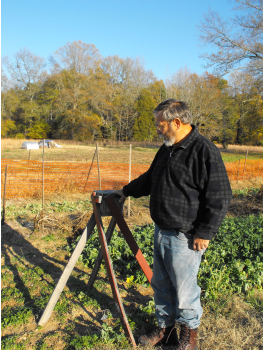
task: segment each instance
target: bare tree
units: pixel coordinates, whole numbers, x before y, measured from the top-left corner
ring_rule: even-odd
[[[204,20],[198,27],[201,33],[200,38],[201,41],[206,47],[209,43],[217,48],[217,53],[207,54],[200,56],[208,60],[207,67],[215,67],[217,73],[223,75],[236,68],[249,72],[252,76],[257,76],[262,78],[263,74],[263,4],[262,0],[235,0],[236,6],[233,10],[240,11],[240,16],[237,15],[233,18],[227,21],[222,20],[217,13],[211,10],[205,15]]]
[[[23,48],[13,55],[13,61],[7,56],[3,58],[3,64],[6,68],[11,77],[11,81],[18,92],[20,96],[20,106],[23,111],[24,124],[25,128],[25,133],[27,127],[31,127],[33,121],[39,118],[41,113],[36,98],[47,75],[45,69],[45,62],[44,58],[34,55],[31,51],[26,48]]]
[[[14,82],[17,87],[22,88],[26,88],[24,87],[30,88],[30,85],[35,84],[41,80],[43,80],[46,76],[44,69],[45,65],[45,61],[44,58],[34,55],[31,51],[26,48],[22,48],[18,52],[12,56],[14,56],[12,62],[8,56],[5,56],[2,61],[3,65],[7,68],[7,70]]]
[[[98,49],[92,44],[82,43],[84,42],[80,41],[75,41],[71,43],[69,42],[64,46],[58,49],[49,59],[53,67],[56,71],[63,69],[69,70],[73,71],[74,69],[77,73],[84,74],[89,74],[90,69],[94,70],[97,68],[101,58],[101,56]]]
[[[191,113],[193,116],[193,121],[198,127],[200,132],[210,138],[214,137],[218,132],[218,127],[221,120],[220,100],[221,96],[220,90],[218,86],[218,78],[213,75],[206,73],[199,75],[192,73],[186,68],[181,69],[170,78],[166,83],[167,97],[185,101],[188,103]]]
[[[13,87],[13,85],[11,81],[7,76],[3,69],[1,67],[1,91],[4,92],[8,91],[9,90]]]

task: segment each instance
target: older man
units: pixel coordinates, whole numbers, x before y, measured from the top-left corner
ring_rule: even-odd
[[[155,305],[158,327],[153,333],[139,337],[139,343],[154,345],[160,343],[174,345],[176,350],[197,350],[197,332],[202,314],[202,309],[200,301],[200,288],[197,284],[197,276],[203,252],[208,246],[209,242],[216,234],[227,212],[231,197],[231,190],[227,174],[219,151],[213,143],[199,133],[197,127],[191,124],[192,117],[187,105],[181,101],[170,99],[162,102],[155,108],[154,113],[156,120],[157,133],[164,138],[164,143],[157,153],[148,171],[132,181],[121,190],[117,191],[122,201],[128,196],[138,197],[150,195],[150,212],[155,225],[153,277],[151,282],[154,292]],[[181,325],[179,341],[174,326],[176,321]]]

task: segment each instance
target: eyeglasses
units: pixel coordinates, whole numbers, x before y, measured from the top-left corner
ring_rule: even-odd
[[[154,125],[157,129],[161,131],[162,130],[163,130],[166,124],[162,125],[158,124],[154,124]]]

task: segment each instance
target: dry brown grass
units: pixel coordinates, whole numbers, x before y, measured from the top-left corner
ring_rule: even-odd
[[[3,150],[15,148],[21,148],[23,142],[30,142],[35,141],[33,142],[37,142],[40,140],[28,139],[18,139],[2,138],[1,141],[1,150]]]
[[[64,145],[62,142],[62,148],[45,148],[45,161],[65,161],[84,162],[92,160],[96,149],[96,144],[86,145],[74,142],[69,144],[68,141]],[[129,145],[125,146],[109,147],[99,146],[99,160],[103,162],[120,163],[129,164]],[[1,150],[2,152],[2,159],[24,160],[29,159],[29,151],[25,149],[21,149],[21,147],[23,140],[4,139]],[[147,149],[134,147],[132,151],[132,164],[150,164],[154,157],[157,149]],[[42,149],[30,150],[30,159],[41,161],[43,153]]]
[[[220,350],[233,349],[237,350],[246,349],[262,349],[263,345],[262,329],[263,323],[263,314],[250,306],[241,297],[235,296],[233,297],[229,296],[229,300],[220,314],[216,314],[208,310],[204,309],[205,313],[203,317],[199,335],[200,349],[205,350],[215,349]],[[254,296],[263,303],[263,293],[259,291]]]
[[[233,190],[239,190],[249,188],[261,188],[263,184],[263,177],[258,177],[256,178],[246,179],[236,180],[230,181],[232,191]]]
[[[240,297],[235,295],[232,299],[231,295],[229,300],[219,314],[211,312],[208,308],[204,307],[204,312],[198,334],[198,349],[203,350],[262,350],[263,346],[262,328],[263,326],[263,314],[253,308]],[[258,291],[254,296],[263,303],[263,292]],[[146,350],[156,350],[156,347],[141,347]],[[173,350],[173,347],[162,347],[162,349]],[[176,328],[179,334],[179,327]],[[157,348],[160,350],[161,346]]]
[[[263,148],[262,146],[258,146],[242,145],[229,145],[227,149],[229,151],[234,151],[239,153],[240,152],[246,152],[248,149],[248,152],[252,152],[261,153],[263,154]],[[219,149],[223,149],[223,146],[220,144],[216,144],[216,145]]]
[[[136,141],[117,141],[111,140],[103,141],[87,141],[68,140],[58,139],[53,139],[55,142],[61,145],[76,146],[82,145],[86,146],[88,145],[94,147],[97,142],[100,147],[114,146],[112,147],[129,146],[131,143],[133,146],[144,147],[158,147],[163,143],[160,141],[156,142]],[[28,141],[34,141],[39,143],[40,139],[18,139],[6,138],[2,138],[1,143],[1,145],[2,149],[6,149],[12,147],[21,147],[22,143]]]

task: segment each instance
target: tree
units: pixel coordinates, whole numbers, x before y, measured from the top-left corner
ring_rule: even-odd
[[[233,143],[235,139],[236,133],[236,121],[234,117],[234,111],[235,107],[233,99],[230,94],[230,90],[229,85],[227,80],[221,78],[218,81],[218,87],[221,92],[220,104],[220,108],[222,116],[222,120],[219,126],[218,134],[215,140],[221,142],[224,148],[228,148],[229,143]]]
[[[212,54],[205,54],[200,56],[208,60],[207,67],[215,67],[216,70],[223,75],[235,68],[238,68],[262,79],[263,73],[263,5],[262,0],[234,0],[237,5],[234,9],[241,10],[241,15],[226,21],[222,20],[217,13],[210,10],[208,14],[204,16],[204,22],[198,27],[201,32],[200,39],[205,45],[210,44],[217,48],[217,52]]]
[[[134,108],[137,99],[142,89],[147,87],[156,80],[152,72],[145,70],[143,61],[139,58],[133,59],[129,58],[123,59],[116,55],[114,56],[109,56],[102,60],[101,66],[105,76],[108,81],[109,89],[109,99],[108,101],[111,106],[107,112],[106,121],[107,119],[107,124],[110,123],[110,129],[112,132],[112,137],[115,130],[116,139],[123,140],[129,140],[132,136],[132,128],[137,114]]]
[[[8,56],[3,58],[3,64],[7,69],[10,75],[14,85],[17,90],[17,93],[19,93],[21,113],[24,123],[24,131],[26,132],[27,128],[30,128],[35,120],[40,118],[40,114],[37,102],[35,101],[36,97],[40,90],[43,82],[46,78],[46,73],[44,70],[45,64],[45,60],[42,58],[33,54],[32,52],[25,48],[24,48],[15,53],[12,62]]]
[[[1,122],[1,137],[5,137],[10,136],[9,133],[10,132],[14,131],[16,128],[15,122],[11,120],[6,119]]]
[[[249,109],[247,114],[244,118],[243,122],[243,126],[244,134],[243,143],[255,145],[259,145],[263,146],[263,101],[261,96],[256,94],[251,99],[249,105]]]
[[[51,129],[51,127],[45,122],[44,121],[40,121],[40,122],[35,123],[35,125],[31,128],[30,129],[28,133],[27,132],[27,137],[34,139],[41,139],[46,138],[48,133]]]
[[[220,105],[221,101],[221,92],[218,86],[219,79],[213,75],[206,72],[202,75],[198,75],[191,72],[186,68],[180,70],[175,74],[171,78],[167,83],[167,98],[173,98],[187,102],[193,117],[193,123],[197,125],[199,129],[199,131],[210,139],[214,137],[218,134],[219,125],[222,117]]]
[[[153,111],[156,106],[155,102],[151,96],[151,93],[147,89],[143,89],[136,103],[136,107],[135,108],[138,113],[138,115],[135,121],[133,128],[133,136],[135,140],[140,141],[152,141],[153,138],[157,138],[156,130],[154,125],[155,119],[153,113]]]
[[[157,80],[155,81],[149,85],[147,89],[150,91],[153,99],[156,104],[156,106],[161,102],[166,99],[166,89],[163,81],[161,80]]]
[[[93,113],[90,115],[85,115],[81,120],[76,127],[76,139],[80,140],[81,141],[86,140],[90,140],[94,141],[96,139],[100,139],[101,135],[101,125],[102,127],[101,118],[97,115]]]
[[[89,95],[87,87],[88,83],[87,78],[85,75],[78,73],[74,70],[69,70],[71,71],[63,70],[57,77],[57,88],[59,89],[59,93],[56,98],[55,103],[59,112],[59,120],[60,118],[59,128],[65,131],[66,130],[70,135],[72,140],[74,139],[74,135],[77,127],[81,119],[83,118],[87,111],[87,104],[89,97]]]
[[[251,75],[239,72],[234,72],[230,75],[229,84],[229,97],[231,98],[233,118],[235,122],[234,131],[235,129],[235,136],[234,143],[241,144],[249,142],[251,143],[253,137],[256,144],[258,142],[257,139],[263,124],[262,109],[262,100],[257,90],[256,83],[256,79],[251,76]]]
[[[84,42],[80,41],[75,41],[71,43],[69,42],[64,46],[60,48],[55,52],[53,56],[50,57],[50,60],[56,72],[63,70],[68,70],[75,71],[80,74],[89,74],[90,70],[94,70],[98,67],[101,57],[98,49],[92,44],[82,43]]]
[[[31,51],[25,48],[19,50],[16,54],[15,53],[12,62],[9,57],[5,56],[2,61],[4,66],[7,68],[8,72],[15,83],[16,87],[23,89],[27,88],[30,92],[32,86],[41,80],[43,81],[45,79],[46,75],[45,71],[43,70],[45,66],[45,60],[41,57],[34,55]]]

